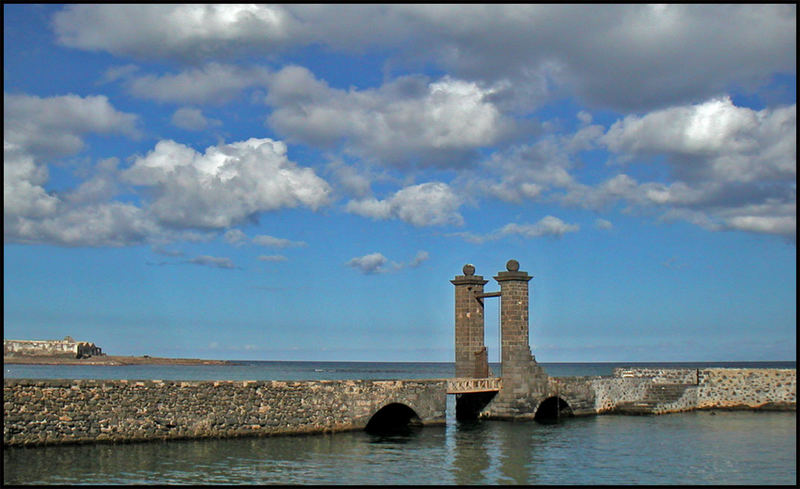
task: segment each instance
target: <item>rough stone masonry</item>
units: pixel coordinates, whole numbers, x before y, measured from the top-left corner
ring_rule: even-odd
[[[260,436],[331,432],[364,429],[371,418],[387,406],[402,405],[414,410],[422,426],[445,423],[446,397],[446,380],[256,381],[62,380],[4,379],[4,446],[23,446],[95,442],[120,442],[218,437]]]

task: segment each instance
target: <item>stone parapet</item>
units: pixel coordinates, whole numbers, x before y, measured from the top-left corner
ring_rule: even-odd
[[[698,384],[698,375],[699,369],[683,368],[666,369],[662,368],[622,367],[613,369],[613,376],[623,378],[648,378],[657,383],[671,383],[694,384]]]
[[[781,409],[785,407],[796,407],[796,369],[741,369],[714,368],[698,370],[699,380],[697,391],[697,408],[701,409],[720,408],[742,408]]]
[[[259,436],[332,432],[365,428],[371,417],[382,408],[394,402],[412,408],[424,425],[445,423],[447,381],[443,379],[421,380],[263,381],[57,380],[4,379],[4,446],[48,445],[52,444]]]
[[[662,414],[704,409],[791,410],[796,410],[796,369],[741,369],[729,368],[707,369],[654,369],[617,369],[611,377],[572,377],[550,378],[548,391],[543,398],[554,396],[560,397],[571,406],[575,415],[606,414]]]

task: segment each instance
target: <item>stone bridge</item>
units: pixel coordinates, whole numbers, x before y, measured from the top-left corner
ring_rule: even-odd
[[[767,409],[796,410],[796,369],[617,369],[611,377],[549,377],[533,357],[529,345],[529,312],[528,283],[532,277],[519,269],[519,263],[510,259],[506,271],[495,276],[501,291],[485,292],[483,277],[475,275],[473,265],[465,265],[462,274],[451,281],[455,286],[455,377],[450,379],[302,381],[50,380],[4,379],[4,447],[70,443],[111,442],[332,432],[363,429],[379,434],[445,423],[447,394],[455,395],[456,419],[526,419],[550,422],[568,416],[610,413],[657,414],[698,409]],[[501,362],[502,378],[490,377],[487,348],[484,343],[484,299],[500,297]]]

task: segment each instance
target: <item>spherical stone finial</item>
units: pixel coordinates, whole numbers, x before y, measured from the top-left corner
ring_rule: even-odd
[[[463,268],[463,272],[465,276],[470,276],[474,275],[475,271],[475,267],[471,264],[465,264]]]
[[[508,271],[515,272],[519,270],[519,264],[517,260],[512,259],[507,262],[506,267]]]

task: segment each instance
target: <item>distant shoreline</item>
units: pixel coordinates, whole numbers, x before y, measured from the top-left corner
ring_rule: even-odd
[[[61,356],[40,356],[4,356],[4,364],[58,365],[89,365],[112,366],[135,365],[233,365],[235,362],[224,360],[190,359],[182,358],[172,358],[141,356],[126,356],[110,355],[96,356],[78,359],[73,357]]]
[[[453,364],[448,362],[425,361],[421,362],[407,361],[386,362],[331,360],[321,361],[299,360],[215,360],[203,359],[108,355],[96,356],[78,359],[72,356],[60,355],[17,355],[4,355],[4,364],[37,365],[102,365],[106,366],[141,365],[240,365],[244,362],[293,363],[346,364],[360,363],[413,364]],[[765,361],[715,361],[711,362],[693,361],[620,362],[616,361],[584,362],[540,362],[542,366],[554,365],[604,365],[637,367],[638,366],[662,366],[670,368],[712,368],[716,366],[730,368],[796,368],[796,360]],[[489,362],[491,367],[500,366],[500,362]]]

